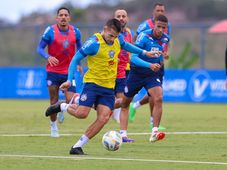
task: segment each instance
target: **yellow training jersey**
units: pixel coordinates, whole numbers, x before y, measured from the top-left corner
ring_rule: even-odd
[[[117,72],[118,59],[118,55],[120,52],[120,48],[121,50],[120,44],[118,38],[115,39],[113,45],[107,45],[105,41],[100,33],[95,33],[97,34],[94,34],[98,39],[100,46],[98,51],[96,55],[90,56],[87,57],[88,65],[88,70],[84,76],[84,82],[87,83],[94,83],[100,86],[108,88],[113,88],[115,87],[115,83]]]

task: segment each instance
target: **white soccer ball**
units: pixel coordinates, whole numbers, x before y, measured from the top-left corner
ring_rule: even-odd
[[[103,136],[102,141],[102,145],[103,143],[104,148],[110,151],[115,151],[119,149],[122,143],[122,138],[120,134],[121,133],[119,133],[116,131],[110,131],[106,132]]]

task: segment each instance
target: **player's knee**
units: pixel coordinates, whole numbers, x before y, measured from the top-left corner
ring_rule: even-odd
[[[153,98],[154,105],[155,104],[162,103],[162,96],[157,96]]]
[[[106,124],[109,120],[110,117],[109,114],[102,114],[104,115],[100,115],[98,118],[99,122],[102,124]]]
[[[81,116],[78,116],[82,119],[83,119],[87,118],[88,114],[88,112],[82,111],[80,111],[79,114]]]

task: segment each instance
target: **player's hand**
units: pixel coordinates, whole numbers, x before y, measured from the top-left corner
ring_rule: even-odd
[[[59,64],[59,60],[56,58],[52,56],[49,56],[48,58],[48,62],[52,68],[52,66],[55,66]]]
[[[150,69],[155,72],[156,72],[161,68],[160,64],[156,63],[152,64],[151,63]]]
[[[169,54],[166,52],[161,53],[163,54],[164,59],[168,60],[169,58]]]
[[[147,57],[154,58],[158,57],[163,53],[160,51],[147,51],[145,54]]]
[[[68,81],[65,82],[60,85],[60,89],[64,91],[66,91],[71,85],[72,84]]]

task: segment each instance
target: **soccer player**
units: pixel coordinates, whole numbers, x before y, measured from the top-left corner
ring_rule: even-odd
[[[121,105],[122,109],[121,110],[121,118],[120,122],[121,132],[127,135],[128,117],[128,109],[129,105],[133,98],[136,93],[144,87],[147,91],[147,92],[152,98],[152,102],[150,99],[148,103],[153,104],[153,109],[151,110],[153,117],[153,123],[154,127],[152,129],[151,135],[149,141],[152,142],[163,139],[165,135],[165,133],[157,131],[159,126],[162,114],[162,76],[160,76],[161,68],[164,63],[164,57],[162,53],[164,47],[169,41],[169,36],[164,33],[165,30],[168,25],[168,19],[163,15],[159,15],[155,20],[154,29],[150,29],[140,33],[135,43],[135,45],[139,47],[148,51],[157,51],[161,53],[155,58],[146,58],[140,55],[133,54],[131,57],[131,69],[128,77],[126,82],[126,86],[123,99]]]
[[[47,60],[46,70],[47,72],[47,83],[50,99],[50,105],[55,104],[59,99],[59,86],[67,80],[68,72],[68,68],[71,60],[75,53],[81,46],[81,35],[80,30],[76,27],[69,24],[70,20],[70,10],[64,7],[62,7],[57,10],[56,24],[47,27],[37,48],[37,52],[44,58]],[[59,133],[56,120],[57,118],[57,112],[50,116],[51,137],[59,137]],[[75,87],[71,86],[68,90],[64,92],[65,98],[68,103],[73,96],[75,91]],[[60,122],[64,121],[64,117],[63,113],[59,113],[58,117]],[[48,51],[46,53],[45,48],[48,47]]]
[[[146,20],[141,24],[139,26],[136,32],[136,34],[135,38],[136,38],[138,34],[148,29],[152,29],[154,28],[154,24],[155,18],[159,16],[160,15],[164,15],[165,13],[165,8],[164,4],[158,3],[156,3],[153,8],[153,13],[152,17]],[[135,118],[136,110],[138,108],[143,105],[148,103],[149,98],[147,94],[144,98],[139,101],[134,102],[136,103],[132,103],[130,104],[129,115],[129,121],[133,122]],[[163,55],[165,59],[167,59],[169,58],[168,49],[168,45],[165,45],[164,49],[163,47]],[[168,25],[164,32],[169,35],[170,35],[170,24],[168,21]],[[153,117],[151,114],[150,121],[150,127],[152,130],[153,126]],[[164,64],[161,69],[162,70],[160,73],[162,77],[164,74]],[[165,130],[166,129],[162,126],[159,126],[160,131],[161,130]],[[152,110],[153,108],[153,104],[151,101],[150,109]],[[152,100],[152,98],[149,99]]]
[[[130,53],[123,49],[122,48],[118,56],[118,63],[117,76],[115,88],[115,95],[116,99],[119,99],[123,97],[124,90],[126,79],[126,68],[129,62]],[[119,9],[115,11],[114,16],[117,19],[121,22],[121,31],[120,33],[126,42],[132,43],[132,40],[134,33],[131,29],[127,27],[128,18],[126,10],[122,9]],[[115,120],[119,123],[120,121],[120,108],[116,109],[114,109],[112,117]]]
[[[114,105],[115,99],[114,90],[117,72],[118,58],[119,53],[121,48],[122,48],[130,52],[139,54],[142,56],[146,55],[147,56],[152,57],[158,52],[150,52],[141,49],[131,44],[124,41],[123,37],[119,34],[121,31],[121,25],[120,21],[114,18],[107,21],[102,32],[94,34],[81,48],[74,56],[71,62],[69,67],[69,71],[68,80],[59,87],[64,90],[65,90],[71,86],[72,80],[76,67],[83,58],[87,57],[88,65],[88,70],[84,76],[84,87],[79,100],[79,106],[75,104],[58,103],[49,107],[46,111],[46,117],[56,112],[62,111],[66,111],[73,116],[80,119],[84,119],[88,116],[91,109],[94,106],[97,112],[97,117],[95,121],[89,126],[85,132],[80,138],[72,147],[69,154],[76,154],[83,155],[84,153],[82,147],[100,131],[108,121],[111,115]]]

